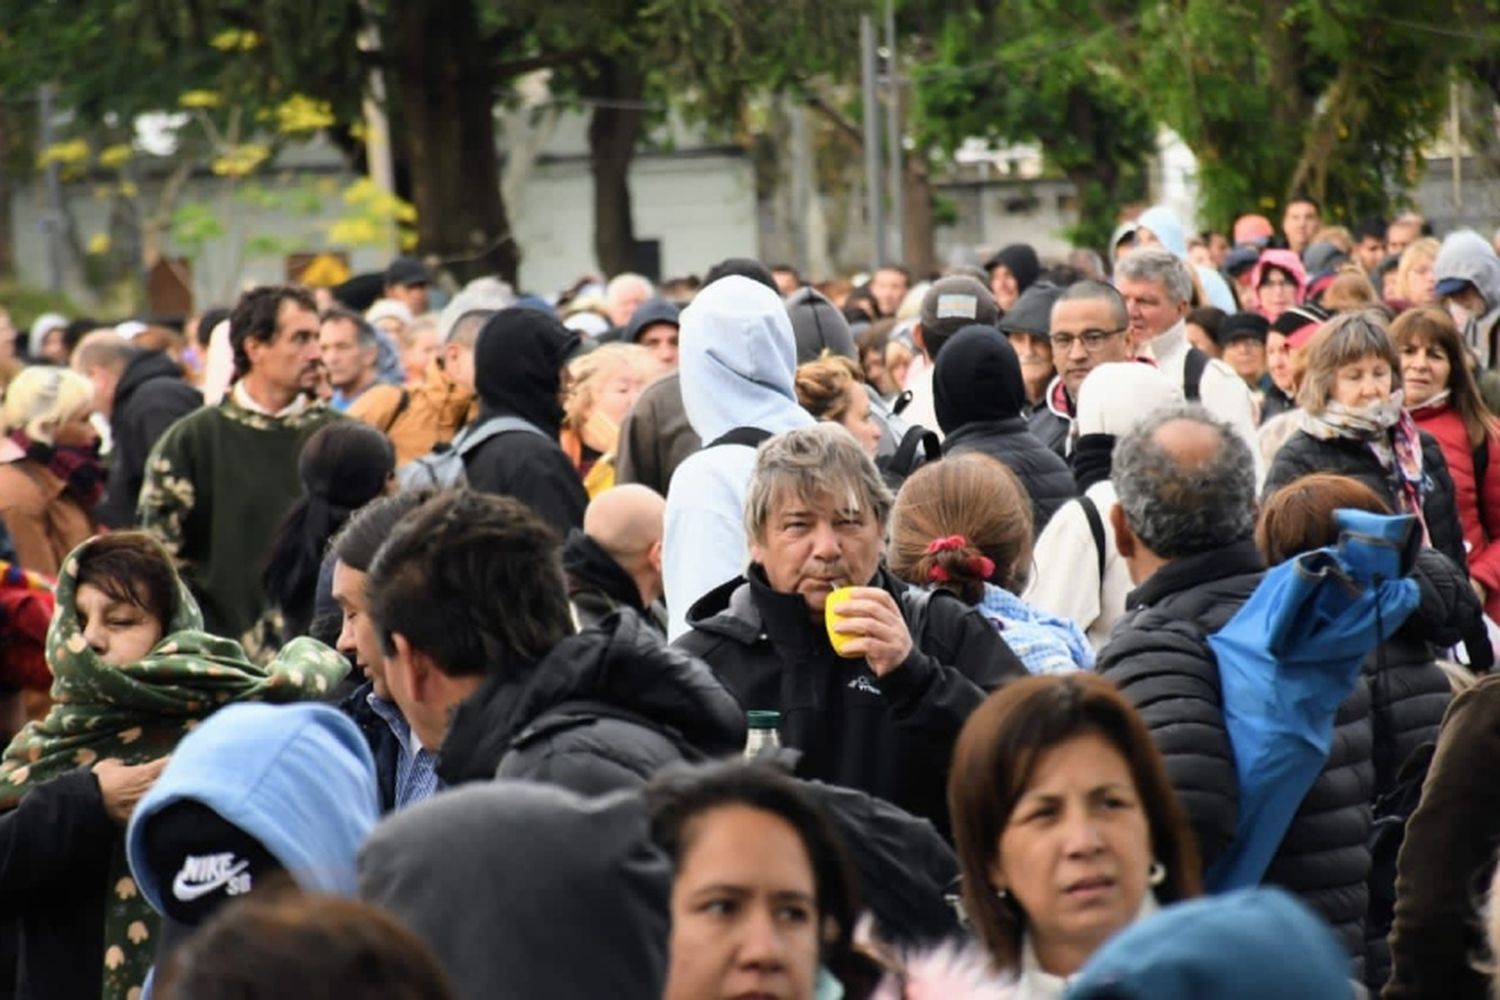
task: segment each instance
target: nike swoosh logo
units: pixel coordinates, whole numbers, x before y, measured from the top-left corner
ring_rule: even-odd
[[[225,886],[233,878],[246,870],[249,866],[249,861],[241,861],[237,865],[210,881],[196,884],[186,879],[183,872],[179,872],[174,879],[172,887],[174,896],[180,901],[189,902],[197,899]]]

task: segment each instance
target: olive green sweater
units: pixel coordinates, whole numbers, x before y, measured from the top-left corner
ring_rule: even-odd
[[[318,428],[340,416],[319,403],[288,417],[274,417],[241,408],[230,395],[216,407],[200,409],[177,421],[163,434],[148,459],[137,513],[142,528],[153,533],[177,560],[181,574],[201,606],[208,632],[245,642],[247,652],[257,656],[260,644],[253,631],[268,603],[260,577],[281,521],[300,494],[298,459],[303,443]]]

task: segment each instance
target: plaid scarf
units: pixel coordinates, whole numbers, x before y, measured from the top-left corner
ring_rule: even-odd
[[[106,469],[99,457],[97,445],[91,447],[57,446],[34,440],[23,430],[18,429],[10,434],[10,439],[30,459],[45,467],[65,483],[67,491],[87,510],[91,511],[102,498],[105,490]]]
[[[294,701],[320,697],[344,676],[349,667],[343,657],[313,639],[298,639],[287,645],[266,669],[249,662],[238,643],[202,632],[202,615],[187,589],[179,583],[179,611],[162,639],[142,660],[121,666],[106,665],[91,648],[80,630],[75,601],[78,556],[93,540],[84,542],[65,560],[56,591],[57,609],[47,636],[46,653],[54,675],[53,708],[45,720],[28,724],[14,739],[0,761],[0,811],[14,807],[28,790],[72,769],[112,757],[134,766],[169,755],[183,736],[218,707],[239,700]],[[103,998],[124,1000],[143,984],[155,953],[158,919],[131,879],[121,837],[112,853],[106,893]]]
[[[1346,439],[1362,442],[1376,458],[1388,481],[1401,512],[1414,515],[1422,527],[1425,541],[1430,544],[1422,503],[1422,486],[1424,478],[1420,433],[1413,418],[1403,407],[1403,392],[1397,389],[1387,401],[1379,401],[1357,409],[1331,400],[1320,415],[1301,411],[1300,428],[1311,436],[1321,440]]]

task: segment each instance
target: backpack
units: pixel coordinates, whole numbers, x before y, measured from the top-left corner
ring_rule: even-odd
[[[887,486],[894,491],[899,489],[904,480],[926,463],[938,461],[942,456],[941,442],[935,433],[919,425],[912,425],[905,432],[891,456],[876,459],[876,464]]]
[[[525,419],[510,415],[499,415],[465,428],[449,443],[439,444],[426,455],[412,460],[399,470],[398,477],[402,490],[429,487],[440,489],[460,487],[467,484],[464,457],[486,441],[506,432],[529,432],[551,440],[550,436]]]

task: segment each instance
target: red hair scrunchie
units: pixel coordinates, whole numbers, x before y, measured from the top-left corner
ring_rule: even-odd
[[[930,542],[925,550],[927,555],[934,555],[946,551],[959,551],[969,544],[967,539],[961,535],[954,535],[934,539]]]

